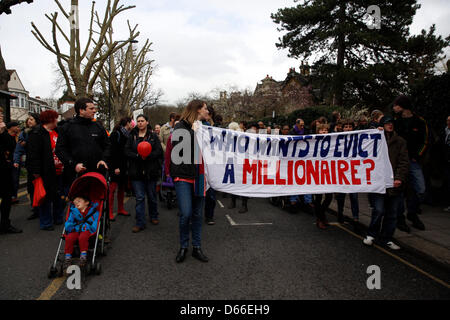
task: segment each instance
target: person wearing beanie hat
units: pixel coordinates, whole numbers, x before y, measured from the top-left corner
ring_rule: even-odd
[[[19,184],[20,167],[25,166],[27,147],[28,140],[29,134],[33,128],[35,128],[40,122],[38,114],[34,113],[30,113],[28,117],[25,122],[25,128],[20,134],[16,146],[13,158],[14,168],[14,189],[12,194],[16,196],[15,203],[18,203],[17,195]],[[33,197],[34,191],[33,182],[32,184],[33,178],[28,172],[27,177],[27,190],[31,200]],[[28,217],[28,221],[39,217],[38,209],[32,207],[32,214]]]
[[[414,228],[421,230],[425,230],[425,226],[418,217],[420,210],[420,205],[423,200],[426,189],[422,166],[422,159],[429,146],[429,131],[425,119],[412,112],[413,107],[411,101],[407,96],[401,95],[393,102],[393,110],[396,115],[396,119],[394,122],[394,128],[399,135],[406,140],[409,157],[410,160],[408,186],[406,196],[407,218],[411,221]],[[398,219],[398,229],[408,232],[409,228],[406,224],[403,212],[400,212]]]

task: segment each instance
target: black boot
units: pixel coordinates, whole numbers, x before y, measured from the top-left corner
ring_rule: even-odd
[[[28,220],[32,220],[38,218],[39,218],[39,211],[34,209],[33,208],[32,213],[27,219]]]
[[[404,219],[399,219],[397,223],[397,229],[398,229],[404,232],[410,233],[410,231],[411,231],[409,227],[406,223],[405,219],[403,218]]]
[[[203,253],[200,247],[194,247],[193,249],[192,256],[197,259],[203,262],[208,262],[209,260]]]
[[[228,209],[232,209],[236,208],[236,197],[232,195],[231,202],[229,206],[228,205]]]
[[[188,252],[188,248],[180,248],[180,249],[176,257],[176,262],[179,263],[183,262],[185,260],[187,252]]]
[[[240,213],[244,213],[248,212],[247,204],[247,200],[249,199],[246,198],[242,198],[242,206],[239,210],[238,212]]]
[[[14,227],[11,225],[9,225],[9,226],[5,228],[1,228],[0,230],[0,234],[9,234],[22,233],[22,230]]]
[[[406,218],[412,222],[412,226],[417,229],[420,230],[424,231],[425,229],[425,227],[421,220],[418,218],[417,214],[410,214],[408,213]]]
[[[338,223],[343,224],[345,220],[344,221],[344,216],[342,212],[338,212],[338,213],[337,217]]]

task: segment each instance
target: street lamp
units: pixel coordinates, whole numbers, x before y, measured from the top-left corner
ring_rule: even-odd
[[[111,53],[108,58],[109,69],[108,86],[108,130],[111,131],[111,55],[112,57]],[[117,43],[126,42],[129,40],[119,40],[121,41],[116,41]],[[138,43],[138,40],[131,40],[130,43]]]

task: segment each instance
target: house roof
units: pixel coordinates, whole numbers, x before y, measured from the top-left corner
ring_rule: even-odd
[[[293,79],[297,80],[302,86],[306,86],[308,84],[308,80],[306,77],[299,73],[295,71],[295,68],[291,68],[289,71],[285,80],[281,82],[281,89],[284,89],[287,84]]]
[[[14,73],[15,73],[17,77],[17,80],[22,88],[9,88],[10,90],[13,89],[16,91],[23,91],[27,93],[28,95],[28,92],[20,79],[20,78],[16,70],[14,69],[7,69],[8,72],[11,77]],[[11,78],[10,81],[12,80]]]
[[[48,106],[48,103],[47,102],[37,98],[30,97],[27,99],[33,102],[35,102],[39,104],[43,104]]]
[[[0,90],[0,96],[5,97],[11,99],[18,99],[18,97],[14,94],[8,91]]]
[[[66,120],[72,119],[75,115],[76,113],[74,107],[72,107],[67,110],[67,111],[62,114],[62,117]]]

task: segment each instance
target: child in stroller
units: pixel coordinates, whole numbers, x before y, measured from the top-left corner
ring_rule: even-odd
[[[87,254],[89,246],[89,237],[96,235],[99,213],[97,208],[99,204],[95,203],[91,204],[90,200],[82,196],[78,196],[73,200],[73,204],[71,204],[69,216],[65,224],[66,237],[65,248],[65,259],[63,268],[66,270],[72,263],[72,255],[75,243],[78,240],[80,251],[80,267],[85,267],[87,260]]]
[[[101,273],[101,265],[97,260],[97,252],[101,255],[106,255],[105,237],[108,226],[104,212],[108,212],[108,185],[107,180],[100,173],[90,172],[76,179],[71,186],[68,196],[71,201],[67,209],[66,218],[66,223],[61,235],[55,257],[48,271],[48,277],[52,278],[57,275],[61,277],[72,261],[72,256],[77,256],[80,251],[80,265],[86,268],[82,268],[87,274],[94,273],[98,275]]]

